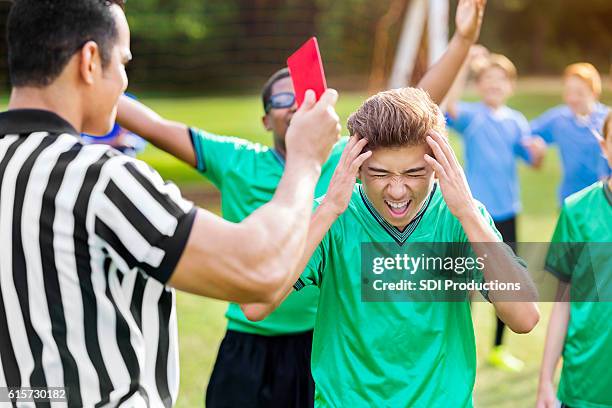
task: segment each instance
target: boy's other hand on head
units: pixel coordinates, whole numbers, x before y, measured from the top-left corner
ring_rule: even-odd
[[[427,142],[433,151],[433,157],[428,154],[424,156],[425,161],[433,168],[439,181],[439,185],[444,199],[450,211],[460,222],[464,219],[472,216],[478,213],[471,191],[469,187],[463,170],[451,146],[446,138],[434,131],[433,130],[427,138]]]

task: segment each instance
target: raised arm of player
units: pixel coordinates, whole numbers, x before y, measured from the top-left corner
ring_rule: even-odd
[[[359,139],[352,135],[344,150],[330,182],[327,193],[321,203],[317,208],[311,219],[305,250],[298,266],[285,289],[279,292],[279,296],[269,302],[241,305],[242,311],[249,320],[258,321],[263,319],[273,312],[291,292],[293,284],[297,281],[317,247],[331,226],[342,213],[347,209],[359,169],[365,160],[371,156],[371,151],[362,153],[363,149],[367,143],[367,139]]]
[[[284,174],[272,200],[238,224],[231,223],[204,210],[198,211],[188,242],[176,269],[170,279],[169,284],[177,289],[205,296],[237,302],[271,302],[279,297],[295,274],[306,243],[315,186],[320,175],[322,164],[327,160],[333,144],[338,141],[340,129],[339,119],[333,108],[338,97],[336,91],[328,90],[315,105],[315,94],[309,90],[303,104],[294,116],[287,134],[287,160]]]
[[[438,104],[442,103],[453,84],[464,63],[472,45],[478,40],[483,19],[486,4],[486,0],[460,0],[456,12],[456,30],[451,40],[447,49],[440,59],[428,70],[417,86],[427,91],[434,102]]]
[[[455,80],[445,99],[441,105],[441,109],[445,110],[452,118],[456,118],[459,113],[457,108],[457,104],[461,98],[465,89],[469,73],[479,61],[481,61],[488,56],[489,52],[483,45],[473,45],[470,50],[468,55]]]
[[[123,127],[143,137],[157,147],[167,152],[194,167],[196,166],[196,157],[190,137],[187,125],[177,122],[165,119],[155,112],[143,104],[124,95],[120,97],[117,113],[117,122]]]
[[[483,273],[486,282],[502,281],[519,282],[521,286],[521,290],[513,295],[506,292],[496,291],[489,291],[489,299],[493,304],[499,317],[512,330],[517,333],[526,333],[532,330],[540,319],[539,311],[536,303],[537,293],[525,269],[500,245],[491,243],[501,243],[501,239],[497,236],[477,207],[468,185],[462,168],[447,139],[436,133],[432,132],[427,141],[433,152],[434,158],[426,153],[425,160],[435,171],[445,201],[450,211],[459,221],[476,255],[484,259],[484,268]]]
[[[570,312],[569,293],[571,285],[560,281],[557,293],[557,301],[554,303],[549,322],[540,372],[537,401],[536,408],[555,408],[558,406],[554,382],[554,378],[557,365],[562,353],[570,317]]]

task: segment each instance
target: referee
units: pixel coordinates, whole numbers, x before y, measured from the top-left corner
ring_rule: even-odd
[[[333,109],[336,92],[327,92],[316,105],[312,92],[294,117],[287,136],[287,165],[274,199],[239,224],[227,222],[183,200],[176,186],[165,182],[144,163],[121,154],[106,145],[82,145],[79,133],[106,134],[114,124],[117,101],[128,85],[124,67],[131,58],[128,25],[119,0],[15,0],[8,22],[9,66],[13,88],[7,112],[0,113],[0,388],[16,389],[66,387],[68,406],[170,406],[174,402],[178,371],[149,347],[152,319],[158,319],[155,343],[167,349],[173,335],[163,328],[171,317],[172,287],[198,294],[242,303],[270,301],[289,280],[303,251],[315,186],[322,166],[339,134],[338,118]],[[150,305],[158,308],[157,313],[150,313]],[[158,285],[149,290],[149,281]]]

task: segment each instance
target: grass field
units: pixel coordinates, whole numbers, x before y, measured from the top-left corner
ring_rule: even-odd
[[[526,362],[526,368],[521,374],[513,375],[501,373],[487,366],[483,361],[491,346],[495,323],[492,306],[477,302],[474,306],[474,317],[479,363],[475,395],[476,407],[521,407],[534,406],[538,371],[549,312],[551,304],[541,304],[543,318],[537,328],[528,335],[506,334],[506,342],[512,352]],[[181,384],[178,407],[194,407],[203,405],[203,393],[208,380],[225,327],[225,303],[179,294],[178,299],[178,312],[181,365]],[[203,128],[214,133],[237,136],[268,144],[272,141],[261,125],[260,116],[261,108],[259,98],[255,95],[247,97],[206,98],[142,99],[145,103],[164,116]],[[521,165],[520,172],[524,210],[519,221],[519,235],[521,242],[548,241],[554,227],[557,213],[556,190],[560,177],[560,169],[556,153],[553,149],[548,155],[543,170],[535,172]],[[191,169],[167,155],[153,148],[149,148],[141,157],[161,172],[164,177],[175,181],[187,192],[212,190],[212,186]],[[560,90],[553,86],[539,88],[530,84],[519,84],[517,95],[510,101],[509,105],[524,112],[527,117],[531,118],[560,102]],[[363,95],[350,94],[341,96],[337,109],[344,123],[349,114],[363,99]],[[213,199],[202,204],[215,211],[219,208],[218,201]],[[461,148],[456,137],[452,140],[459,153]]]

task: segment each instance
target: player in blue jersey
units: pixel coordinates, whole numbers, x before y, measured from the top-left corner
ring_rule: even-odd
[[[518,158],[534,167],[539,167],[545,148],[545,143],[539,138],[531,137],[528,121],[522,113],[507,106],[506,101],[512,95],[517,75],[517,71],[513,63],[503,55],[489,53],[483,48],[475,48],[472,52],[472,62],[466,64],[450,94],[447,103],[447,125],[461,136],[463,142],[466,176],[475,198],[482,202],[490,213],[496,226],[505,241],[515,248],[517,237],[516,219],[521,210],[520,192],[517,168]],[[510,353],[503,345],[504,323],[497,317],[494,346],[488,357],[489,364],[504,370],[514,372],[520,371],[524,364]],[[480,97],[478,102],[456,101],[466,82],[467,68],[471,65],[475,72],[476,88]]]
[[[588,63],[577,63],[567,67],[564,74],[564,90],[563,97],[565,104],[552,108],[531,122],[532,133],[539,135],[549,144],[554,144],[558,147],[561,158],[563,173],[563,178],[558,194],[560,206],[566,197],[589,186],[598,181],[607,177],[610,173],[607,163],[600,150],[601,131],[605,117],[609,111],[608,107],[599,102],[602,89],[601,78],[595,67]]]

